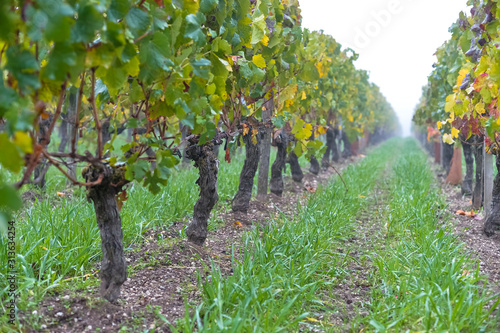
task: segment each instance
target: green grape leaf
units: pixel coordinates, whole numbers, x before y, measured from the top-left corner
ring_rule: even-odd
[[[127,15],[127,14],[130,8],[130,1],[128,0],[112,0],[109,8],[107,14],[108,12],[108,17],[110,21],[118,22],[116,21],[121,20]]]
[[[158,194],[161,190],[162,189],[158,186],[161,185],[165,186],[168,184],[168,180],[161,177],[161,172],[157,169],[155,169],[153,173],[149,172],[146,175],[146,177],[144,181],[144,186],[148,186],[150,192],[154,194]]]
[[[263,14],[259,16],[254,18],[252,24],[252,28],[251,32],[252,32],[251,44],[254,45],[260,42],[264,37],[266,33],[266,27],[265,14],[264,16]]]
[[[147,12],[146,12],[136,7],[130,10],[126,16],[125,19],[127,25],[134,38],[138,38],[145,33],[151,24],[150,17]]]
[[[76,42],[91,43],[96,37],[96,31],[100,30],[103,26],[104,20],[101,13],[92,5],[89,4],[81,7],[78,11],[78,19],[72,30],[72,39]]]
[[[201,13],[197,13],[196,15],[192,14],[187,15],[185,19],[186,20],[185,37],[192,39],[198,46],[204,45],[206,42],[206,37],[202,30],[201,26],[205,21],[205,16]]]
[[[210,12],[216,8],[217,8],[218,0],[201,0],[200,4],[200,8],[201,12],[205,14]]]
[[[0,162],[4,167],[13,172],[18,173],[23,165],[23,160],[15,144],[10,141],[7,133],[0,133]]]
[[[204,79],[208,80],[210,71],[211,62],[207,59],[201,58],[203,59],[196,60],[191,62],[191,64],[193,68],[193,73],[198,76]]]
[[[26,91],[39,89],[41,85],[36,73],[39,69],[36,59],[32,53],[27,50],[22,49],[17,45],[8,48],[6,52],[7,62],[4,69],[7,69],[17,81],[21,90]]]
[[[12,187],[8,185],[4,184],[0,184],[0,202],[8,208],[12,210],[16,210],[21,208],[23,204],[17,193],[17,191]]]

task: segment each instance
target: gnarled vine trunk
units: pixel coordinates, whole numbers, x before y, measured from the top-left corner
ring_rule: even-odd
[[[352,156],[351,145],[350,141],[345,131],[343,131],[342,134],[342,142],[343,140],[344,149],[342,153],[342,157],[344,158],[348,158]]]
[[[253,144],[251,132],[248,134],[243,136],[243,140],[245,144],[246,153],[246,157],[242,171],[240,175],[239,189],[232,201],[232,210],[236,212],[247,212],[248,210],[251,198],[255,175],[258,167],[260,156],[258,142]]]
[[[208,221],[212,210],[218,200],[217,185],[217,179],[219,167],[219,162],[213,150],[213,144],[209,143],[202,146],[196,145],[191,146],[186,149],[187,158],[195,162],[194,166],[199,169],[199,177],[196,183],[200,188],[200,193],[199,198],[194,208],[193,219],[186,232],[189,241],[200,246],[204,244],[208,234]]]
[[[483,206],[483,150],[484,140],[482,136],[474,136],[474,146],[472,146],[472,151],[473,149],[474,154],[476,169],[476,177],[475,185],[473,193],[472,204],[473,209],[478,209]]]
[[[320,165],[318,161],[315,156],[311,156],[310,165],[311,163],[309,171],[313,174],[316,175],[318,175],[320,171]]]
[[[282,132],[279,136],[275,141],[277,148],[277,155],[275,160],[271,168],[270,192],[281,197],[284,190],[284,185],[282,173],[286,165],[287,149],[289,142],[287,134]]]
[[[339,162],[340,158],[340,155],[337,142],[337,139],[339,135],[340,134],[338,129],[334,129],[333,132],[333,136],[332,141],[333,139],[332,146],[332,161],[336,163]]]
[[[472,195],[473,191],[473,182],[474,164],[474,160],[472,150],[471,143],[473,143],[473,139],[472,137],[467,140],[462,136],[462,139],[465,141],[462,143],[463,153],[465,158],[466,168],[466,172],[465,177],[463,181],[461,191],[462,189],[462,195],[468,195],[466,196]]]
[[[442,165],[445,170],[446,170],[446,175],[449,175],[451,169],[451,165],[453,157],[454,151],[454,144],[449,144],[442,142],[443,147]]]
[[[496,167],[499,172],[496,176],[494,182],[491,207],[490,213],[486,221],[484,226],[484,230],[485,234],[489,237],[493,236],[500,226],[500,156],[496,154]]]
[[[260,156],[258,178],[257,197],[260,201],[266,198],[268,193],[269,181],[270,156],[271,152],[271,129],[265,127],[259,130],[260,140],[259,142]],[[267,107],[262,111],[262,118],[264,122],[268,122],[272,116],[272,113],[274,109],[274,100],[270,99],[267,103]]]
[[[100,184],[88,188],[87,198],[93,202],[95,210],[97,223],[100,231],[101,240],[102,258],[100,273],[101,277],[100,292],[101,297],[111,302],[116,302],[120,296],[121,287],[127,278],[127,265],[125,259],[123,247],[123,234],[121,226],[121,220],[116,199],[116,195],[121,191],[122,187],[126,182],[124,176],[125,168],[113,168],[108,165],[101,165],[99,166],[89,166],[82,171],[82,176],[89,182],[94,182],[103,177]]]
[[[336,144],[334,138],[334,133],[333,129],[329,128],[328,129],[326,133],[326,150],[323,156],[322,161],[322,168],[326,170],[329,167],[330,163],[330,159],[331,153],[333,153],[334,146],[336,146]]]
[[[288,159],[287,161],[290,165],[291,175],[292,173],[292,178],[295,182],[299,182],[300,183],[304,177],[304,175],[300,166],[296,153],[292,150],[288,155]]]

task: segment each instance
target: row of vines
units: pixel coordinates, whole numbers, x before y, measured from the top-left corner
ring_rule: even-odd
[[[492,154],[496,156],[496,166],[500,171],[500,122],[498,105],[500,73],[500,29],[500,8],[496,1],[485,1],[469,0],[468,4],[471,8],[469,16],[462,12],[450,29],[451,39],[443,44],[436,52],[437,60],[427,85],[423,89],[423,94],[414,116],[414,121],[417,132],[431,140],[441,136],[444,143],[445,151],[452,152],[444,155],[446,166],[450,163],[454,145],[461,145],[464,153],[467,169],[462,188],[463,194],[473,194],[473,208],[478,209],[484,204],[485,191],[487,187],[484,183],[492,180],[483,179],[483,154]],[[484,228],[485,235],[492,236],[500,224],[500,176],[496,176],[493,188],[493,197],[490,209]],[[473,186],[474,170],[474,160],[476,164],[475,179],[475,186]]]
[[[246,156],[238,190],[232,202],[232,210],[246,212],[251,199],[254,177],[259,167],[259,195],[283,193],[283,167],[286,160],[291,163],[301,156],[307,156],[313,165],[319,165],[316,156],[323,155],[323,166],[329,166],[331,155],[338,156],[335,140],[342,138],[345,146],[370,132],[373,143],[386,138],[397,129],[397,117],[377,86],[370,82],[368,72],[355,69],[356,54],[322,32],[311,32],[301,27],[301,14],[298,0],[26,0],[8,0],[0,4],[0,168],[18,174],[17,184],[9,184],[0,175],[0,223],[5,224],[22,204],[17,191],[24,186],[42,186],[49,166],[59,169],[73,185],[86,187],[89,201],[93,202],[102,242],[101,296],[110,301],[116,301],[127,275],[123,248],[119,204],[127,185],[132,182],[140,183],[154,193],[167,185],[172,171],[185,158],[192,160],[199,173],[200,197],[194,208],[193,220],[185,232],[191,242],[202,245],[207,237],[207,221],[217,200],[218,168],[230,162],[238,146],[245,146]],[[268,179],[271,144],[279,150],[271,170],[272,178]],[[55,146],[55,129],[63,126],[66,132],[59,146]],[[217,147],[223,147],[226,160],[219,165]],[[131,141],[118,140],[124,131],[131,131]],[[77,175],[75,166],[83,166],[82,175]]]

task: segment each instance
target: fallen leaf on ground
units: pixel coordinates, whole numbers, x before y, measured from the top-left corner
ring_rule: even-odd
[[[473,218],[477,216],[477,213],[476,215],[472,209],[470,212],[466,212],[465,215],[469,217],[472,217]]]
[[[65,197],[67,195],[63,192],[57,192],[57,194],[56,192],[57,196],[61,197]]]
[[[456,215],[461,215],[465,216],[467,214],[462,210],[458,210],[456,213]]]
[[[235,221],[237,222],[234,222],[233,226],[238,227],[243,227],[243,224],[239,221]]]
[[[316,191],[316,189],[314,187],[310,186],[305,186],[305,188],[306,188],[308,192],[313,193],[317,192]]]

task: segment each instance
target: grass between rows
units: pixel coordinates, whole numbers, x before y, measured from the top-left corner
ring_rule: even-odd
[[[480,274],[478,264],[471,260],[462,242],[453,235],[451,227],[441,221],[451,216],[444,216],[445,200],[436,184],[436,180],[429,167],[427,158],[413,140],[406,140],[401,154],[393,168],[394,174],[387,184],[390,198],[385,210],[386,246],[376,251],[372,258],[378,268],[374,274],[375,288],[373,288],[370,313],[368,318],[359,318],[353,327],[369,326],[368,331],[387,332],[411,331],[440,332],[491,332],[499,330],[498,316],[491,315],[500,301],[497,295],[492,295],[483,287],[487,279]]]
[[[323,294],[328,294],[332,286],[346,274],[345,265],[348,255],[336,251],[336,244],[352,235],[356,215],[367,202],[367,197],[374,186],[385,167],[386,159],[393,149],[392,145],[398,144],[394,141],[376,150],[355,167],[351,166],[344,172],[343,177],[349,188],[348,193],[340,179],[333,182],[313,196],[307,205],[299,208],[299,212],[293,220],[289,220],[282,216],[262,228],[258,226],[251,232],[245,235],[240,255],[233,255],[234,264],[232,276],[224,277],[217,266],[213,266],[211,274],[205,282],[201,281],[204,301],[194,309],[190,309],[187,305],[186,317],[171,329],[178,332],[276,332],[281,331],[292,332],[316,325],[321,321],[315,318],[330,306],[321,301]]]

